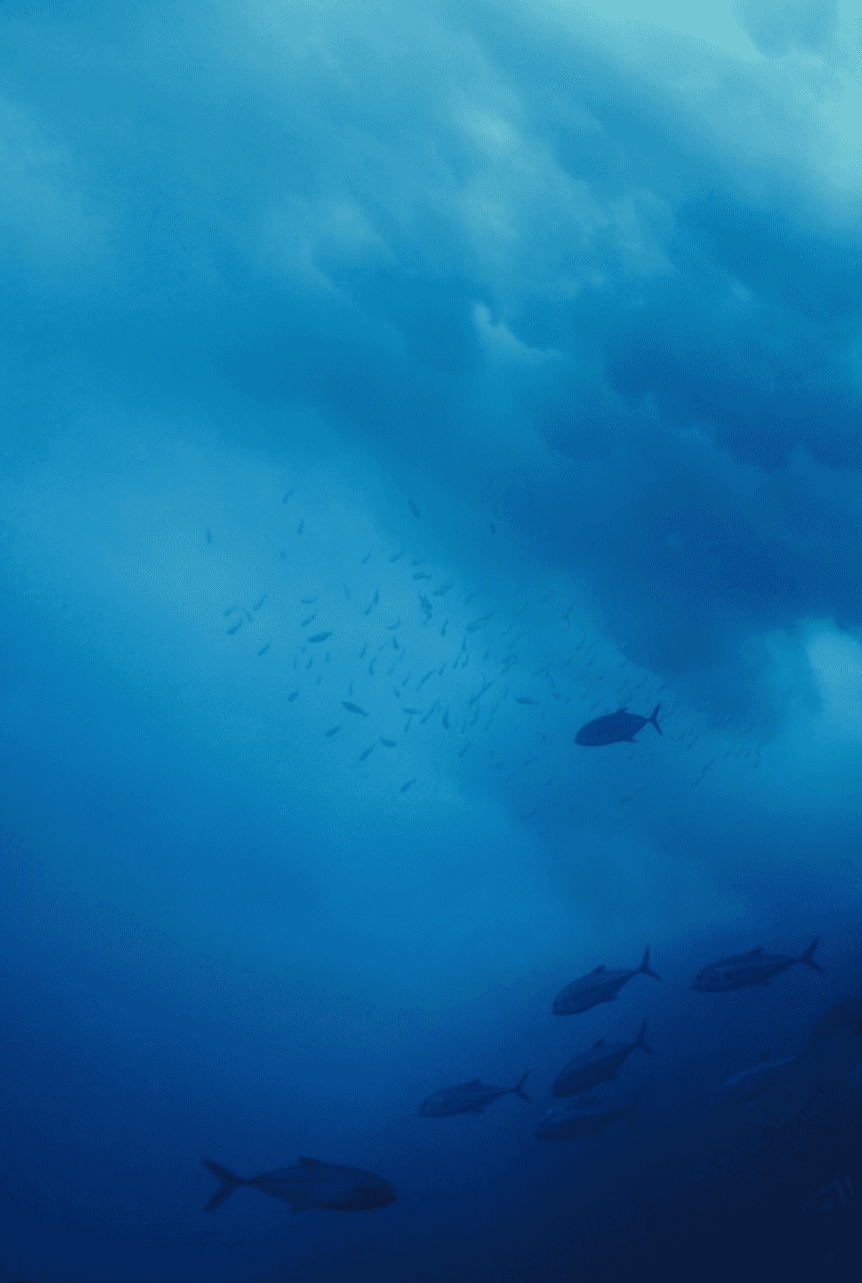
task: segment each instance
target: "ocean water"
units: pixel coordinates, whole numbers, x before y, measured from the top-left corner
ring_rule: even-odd
[[[859,1279],[862,1220],[862,1019],[860,844],[862,741],[862,5],[856,0],[618,0],[127,3],[4,0],[0,8],[0,582],[2,586],[0,1283],[580,1283]],[[214,1163],[243,1180],[297,1166],[300,1157],[375,1174],[395,1191],[370,1209],[306,1205],[355,1199],[359,1177],[305,1164],[274,1190],[241,1185],[213,1209]],[[630,1047],[645,1020],[647,1046],[578,1097],[553,1097],[556,1076],[601,1040]],[[599,966],[618,971],[618,996],[571,1015],[553,1013],[558,993]],[[744,978],[762,983],[693,989],[703,967],[763,946]],[[460,1113],[421,1102],[478,1079],[504,1093]],[[575,742],[585,724],[626,709],[614,743]],[[584,1135],[547,1139],[548,1111],[568,1106]]]

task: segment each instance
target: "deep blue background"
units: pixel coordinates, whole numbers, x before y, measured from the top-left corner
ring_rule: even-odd
[[[28,4],[0,3],[0,595],[3,1085],[0,1095],[0,1280],[72,1283],[274,1283],[283,1279],[529,1283],[560,1279],[857,1278],[861,1199],[833,1213],[802,1210],[837,1175],[861,1192],[859,1042],[851,1033],[810,1063],[810,1108],[709,1110],[710,1093],[762,1053],[800,1050],[822,1010],[860,987],[860,767],[862,763],[862,7],[854,0],[714,0],[714,4],[435,2]],[[654,1060],[636,1053],[603,1097],[619,1104],[641,1089],[641,1127],[565,1145],[533,1138],[560,1065],[601,1037],[629,1040],[645,1016]],[[249,1177],[301,1155],[366,1167],[393,1181],[400,1201],[370,1215],[302,1214],[246,1189],[208,1217],[208,1156]],[[824,976],[794,966],[767,988],[716,997],[689,989],[703,962],[762,942],[796,957],[818,933]],[[594,965],[636,966],[647,942],[663,984],[637,976],[614,1004],[568,1020],[550,1015],[555,992]],[[508,1096],[479,1117],[416,1118],[424,1095],[477,1076],[507,1087],[528,1068],[532,1106]],[[662,734],[596,751],[573,744],[581,723],[626,704],[646,717],[660,701]]]

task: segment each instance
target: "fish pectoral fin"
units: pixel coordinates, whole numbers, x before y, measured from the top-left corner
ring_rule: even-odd
[[[757,955],[763,953],[764,949],[763,945],[757,947],[750,950],[746,956],[752,956]]]
[[[478,1085],[482,1082],[480,1078],[474,1078],[473,1080],[469,1080],[469,1082],[465,1083],[464,1086],[471,1086]]]
[[[594,975],[604,971],[607,965],[603,964],[593,969],[593,970],[590,974]]]

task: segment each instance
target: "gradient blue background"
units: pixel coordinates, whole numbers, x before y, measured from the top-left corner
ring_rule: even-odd
[[[710,1114],[710,1092],[763,1050],[796,1051],[823,1009],[859,987],[862,688],[862,4],[857,0],[302,2],[72,4],[0,2],[0,560],[3,1089],[0,1093],[0,1278],[65,1283],[274,1283],[281,1279],[533,1283],[557,1279],[855,1277],[845,1219],[801,1217],[810,1189],[842,1174],[862,1189],[858,1095],[844,1051],[812,1120],[770,1134],[759,1116]],[[532,1137],[560,1064],[600,1037],[630,1039],[645,1016],[656,1058],[632,1057],[614,1100],[642,1090],[642,1127],[568,1146]],[[207,1156],[250,1176],[300,1155],[370,1167],[394,1182],[399,1203],[365,1217],[288,1213],[247,1189],[209,1217]],[[702,962],[762,942],[796,955],[819,933],[823,977],[795,967],[772,986],[716,999],[689,989]],[[597,965],[636,966],[648,942],[663,985],[638,976],[613,1006],[561,1021],[549,1009],[561,985]],[[479,1118],[417,1119],[416,1103],[436,1088],[475,1077],[509,1086],[529,1067],[532,1107],[508,1096]],[[626,704],[646,716],[660,700],[662,731],[598,752],[572,742],[583,721]]]

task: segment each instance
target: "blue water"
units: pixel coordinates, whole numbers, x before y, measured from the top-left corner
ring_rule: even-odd
[[[862,1221],[862,1038],[853,1027],[811,1044],[823,1012],[862,989],[859,778],[862,765],[862,311],[860,141],[862,11],[843,0],[492,2],[5,3],[0,8],[0,553],[2,557],[0,1283],[523,1283],[858,1278]],[[302,1157],[365,1169],[392,1183],[398,1201],[364,1213],[291,1207],[250,1187],[205,1214],[217,1186],[204,1158],[249,1179]],[[535,1137],[560,1069],[599,1040],[633,1042],[644,1019],[653,1057],[636,1050],[594,1097],[611,1112],[638,1098],[639,1123],[568,1142]],[[794,963],[765,985],[707,994],[690,987],[704,964],[757,947],[798,958],[816,938],[820,972]],[[595,967],[637,969],[647,944],[660,982],[636,974],[613,1001],[568,1017],[551,1013],[557,992]],[[800,1069],[749,1104],[711,1106],[712,1094],[741,1070],[811,1048]],[[509,1088],[528,1070],[525,1092],[450,1118],[417,1115],[421,1100],[471,1079]],[[627,743],[575,744],[583,724],[622,708],[645,718]]]

